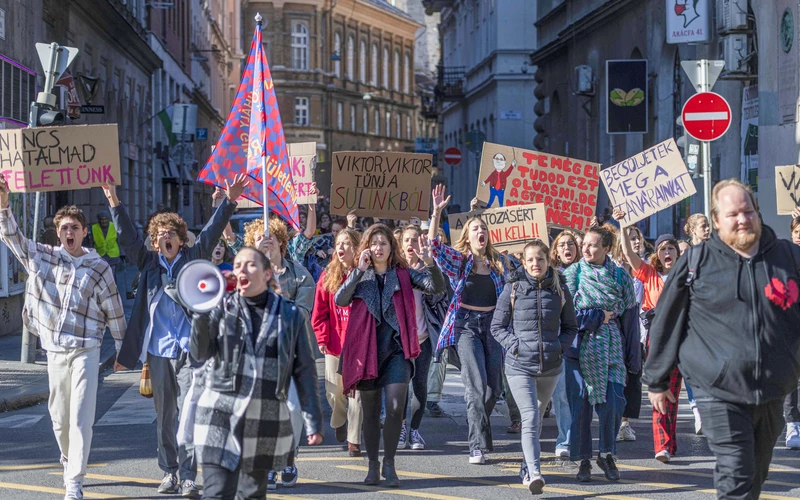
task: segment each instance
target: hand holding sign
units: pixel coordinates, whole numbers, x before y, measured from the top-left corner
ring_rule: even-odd
[[[7,182],[4,176],[0,172],[0,209],[3,209],[9,207],[9,190]]]
[[[103,185],[101,186],[103,190],[105,196],[109,202],[110,207],[117,207],[120,203],[116,191],[116,186],[112,184],[110,185]]]

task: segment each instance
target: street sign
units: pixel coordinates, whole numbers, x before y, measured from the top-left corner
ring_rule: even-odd
[[[60,77],[75,58],[80,50],[76,48],[61,46],[53,42],[49,44],[43,43],[36,43],[36,49],[40,59],[46,77],[44,93],[50,93],[54,84]]]
[[[681,65],[688,77],[697,92],[701,92],[710,91],[724,68],[725,64],[725,60],[689,60],[685,61],[681,61]],[[705,79],[703,73],[707,69],[707,76]]]
[[[682,110],[682,120],[684,128],[687,134],[700,141],[712,141],[718,139],[726,133],[731,124],[731,108],[725,99],[718,94],[710,92],[696,94],[688,99]]]
[[[444,158],[446,163],[450,165],[455,165],[460,163],[462,158],[462,154],[460,150],[454,147],[451,147],[446,150],[444,154]]]
[[[208,140],[208,128],[196,128],[196,132],[195,136],[197,141],[204,141]]]

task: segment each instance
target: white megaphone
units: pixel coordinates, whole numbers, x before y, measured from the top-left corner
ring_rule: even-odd
[[[176,282],[176,289],[177,295],[183,305],[188,309],[196,313],[205,313],[214,309],[224,296],[226,292],[227,283],[217,266],[206,260],[194,260],[185,265],[178,274]]]

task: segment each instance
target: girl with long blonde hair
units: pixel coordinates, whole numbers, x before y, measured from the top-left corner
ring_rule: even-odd
[[[509,267],[506,258],[494,249],[487,226],[479,216],[470,217],[466,222],[460,235],[453,247],[447,246],[437,238],[437,229],[442,212],[449,202],[450,197],[445,198],[445,189],[441,184],[433,189],[432,213],[428,238],[431,242],[432,254],[438,266],[450,279],[454,292],[436,350],[435,361],[438,362],[442,349],[456,349],[461,365],[461,374],[465,387],[470,452],[469,464],[485,464],[485,452],[493,450],[491,427],[489,419],[502,388],[502,348],[490,333],[490,324],[497,300],[505,285]]]

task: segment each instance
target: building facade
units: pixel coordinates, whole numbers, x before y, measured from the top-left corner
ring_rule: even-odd
[[[476,192],[481,149],[484,141],[499,143],[528,149],[532,148],[535,97],[533,92],[535,84],[533,68],[529,66],[529,54],[535,47],[537,2],[526,0],[451,0],[425,0],[426,13],[440,12],[441,63],[439,68],[436,97],[439,102],[440,124],[440,151],[453,147],[461,151],[461,162],[451,166],[442,163],[443,175],[453,196],[453,209],[466,211]]]

